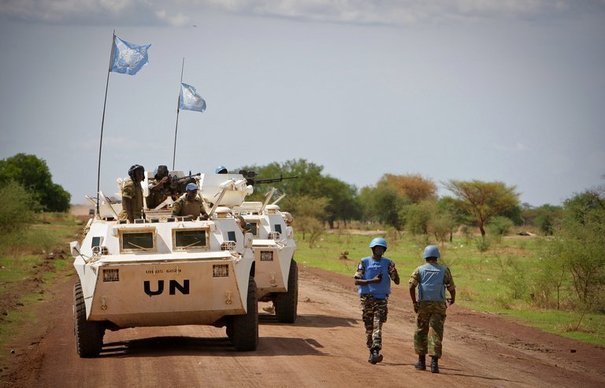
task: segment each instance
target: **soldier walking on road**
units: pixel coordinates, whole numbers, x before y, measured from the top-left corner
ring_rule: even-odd
[[[358,285],[362,311],[362,319],[364,323],[366,335],[366,344],[370,351],[368,362],[375,364],[383,360],[383,356],[380,352],[382,345],[382,324],[387,321],[388,307],[388,297],[390,293],[390,280],[397,284],[401,282],[393,261],[382,256],[387,249],[387,241],[383,238],[374,238],[371,242],[369,246],[372,250],[372,255],[361,259],[354,277],[355,281],[355,285]]]
[[[455,303],[456,292],[452,275],[448,267],[437,263],[440,256],[438,246],[430,245],[424,249],[423,258],[427,261],[424,265],[417,267],[410,277],[409,284],[410,295],[417,317],[417,326],[414,337],[414,343],[415,351],[419,358],[414,367],[419,370],[426,370],[426,360],[424,356],[428,353],[431,357],[431,373],[439,373],[438,359],[442,356],[442,344],[447,305],[445,291],[446,287],[451,296],[450,305]],[[418,300],[416,296],[416,287],[418,287]]]

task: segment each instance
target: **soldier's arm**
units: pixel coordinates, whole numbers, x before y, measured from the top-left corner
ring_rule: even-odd
[[[200,218],[203,220],[207,220],[209,217],[205,209],[203,198],[199,197],[200,201]]]
[[[396,285],[399,285],[400,283],[400,278],[397,271],[396,266],[395,268],[395,263],[391,261],[391,262],[388,269],[389,275],[390,277]]]
[[[446,287],[449,292],[451,297],[449,301],[450,305],[455,303],[456,295],[456,291],[454,281],[450,271],[449,266],[446,271],[445,277],[444,279]]]
[[[416,285],[411,283],[409,285],[409,292],[411,300],[414,305],[417,303],[416,296]]]
[[[124,197],[122,199],[122,205],[127,215],[127,218],[130,222],[134,222],[134,215],[132,203],[132,198]]]
[[[417,311],[417,310],[416,288],[419,283],[420,277],[418,269],[416,269],[412,274],[409,280],[409,289],[410,297],[414,306],[414,310]]]
[[[379,281],[381,280],[380,275],[378,275],[372,279],[367,279],[369,280],[364,279],[365,268],[363,266],[363,262],[360,261],[356,272],[354,276],[355,281],[355,285],[364,285],[381,282]]]
[[[181,212],[182,202],[177,200],[173,205],[173,209],[172,214],[174,216],[179,216]]]

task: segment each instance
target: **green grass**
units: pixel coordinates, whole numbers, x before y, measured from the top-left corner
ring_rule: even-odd
[[[587,314],[582,317],[579,313],[553,310],[510,310],[503,313],[503,315],[512,317],[522,322],[541,329],[545,331],[580,341],[603,346],[605,343],[605,320],[602,314]]]
[[[0,347],[4,348],[8,340],[26,323],[31,323],[35,317],[28,307],[44,299],[46,288],[52,286],[55,279],[70,272],[72,259],[68,251],[68,242],[74,240],[82,228],[82,223],[67,214],[41,214],[37,223],[33,225],[27,230],[17,234],[0,236],[0,298],[7,300],[10,295],[20,295],[16,301],[17,305],[4,312],[3,320],[0,326]],[[37,278],[40,283],[40,288],[24,293],[24,283]],[[6,357],[7,352],[1,352],[0,360]],[[52,252],[53,258],[47,258]]]
[[[561,311],[538,308],[531,304],[532,276],[542,270],[540,257],[545,240],[539,237],[527,237],[511,236],[503,238],[500,242],[492,242],[488,251],[479,252],[474,241],[456,237],[453,242],[440,246],[443,262],[449,266],[453,274],[457,290],[457,303],[472,310],[501,314],[519,320],[528,325],[540,328],[544,331],[598,345],[605,346],[605,314],[589,314],[582,319],[580,327],[576,328],[582,314],[574,311]],[[346,275],[353,276],[360,259],[371,254],[368,244],[373,237],[383,236],[378,233],[374,235],[350,235],[343,233],[325,233],[316,247],[312,248],[298,236],[296,258],[299,263]],[[427,242],[425,237],[406,236],[395,240],[392,235],[388,237],[389,247],[385,255],[395,261],[404,286],[415,268],[423,263],[422,252]],[[570,286],[566,284],[563,290],[563,299],[570,296]],[[349,260],[340,260],[341,254],[346,251]]]

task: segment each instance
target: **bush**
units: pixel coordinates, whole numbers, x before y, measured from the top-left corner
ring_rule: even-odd
[[[513,222],[509,218],[501,216],[498,216],[491,219],[487,225],[488,230],[492,236],[499,240],[508,233],[513,226]]]
[[[10,234],[24,231],[36,218],[36,211],[40,209],[40,205],[33,199],[32,195],[25,190],[21,185],[11,180],[0,188],[0,197],[4,203],[0,207],[0,234]]]
[[[484,237],[479,237],[474,240],[475,245],[479,252],[485,252],[489,249],[491,244],[489,240],[490,239],[488,239]]]

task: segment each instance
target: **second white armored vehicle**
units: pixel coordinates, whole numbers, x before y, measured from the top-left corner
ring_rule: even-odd
[[[244,202],[234,210],[244,218],[250,231],[254,235],[253,246],[255,258],[255,278],[257,285],[258,301],[272,301],[277,321],[285,323],[294,323],[297,317],[298,289],[298,268],[294,256],[296,245],[293,234],[292,224],[292,216],[286,212],[281,212],[279,206],[275,205],[279,199],[271,204],[266,204],[273,193],[273,189],[268,195],[265,203],[257,202]]]
[[[130,223],[118,220],[110,215],[119,213],[118,209],[99,211],[88,223],[84,240],[71,242],[71,249],[78,278],[74,290],[74,317],[77,352],[82,357],[95,357],[102,351],[104,331],[143,326],[210,325],[226,328],[226,333],[237,350],[245,351],[256,350],[258,342],[258,319],[254,253],[252,249],[252,235],[243,233],[235,219],[217,205],[221,203],[231,206],[240,205],[250,189],[244,180],[214,175],[202,176],[196,179],[210,194],[212,205],[207,220],[197,219],[189,220],[173,217],[161,212],[147,212],[146,218]],[[106,200],[104,207],[114,206]]]

